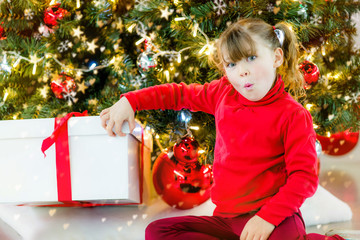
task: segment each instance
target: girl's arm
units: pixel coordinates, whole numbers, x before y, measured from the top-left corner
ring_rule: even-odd
[[[219,87],[221,80],[216,80],[209,83],[202,84],[194,84],[186,85],[185,83],[175,84],[177,83],[159,85],[142,89],[124,94],[121,95],[120,100],[111,107],[104,110],[100,113],[101,124],[107,131],[109,136],[115,136],[115,133],[120,136],[126,136],[121,130],[123,122],[128,120],[130,128],[130,133],[134,128],[135,124],[134,115],[136,110],[167,109],[180,110],[184,108],[194,111],[203,111],[214,115],[217,96],[219,93]]]
[[[163,110],[167,109],[178,110],[185,108],[194,111],[202,111],[207,113],[214,114],[215,106],[215,96],[218,90],[220,80],[216,80],[209,83],[205,83],[204,85],[194,83],[189,85],[182,83],[178,84],[174,83],[168,84],[164,84],[146,88],[121,95],[121,97],[125,96],[130,103],[134,111],[139,110],[161,109]]]
[[[302,108],[293,113],[283,127],[283,139],[285,151],[285,160],[287,176],[286,184],[279,189],[278,193],[273,196],[260,210],[257,214],[259,216],[265,220],[275,225],[280,224],[285,218],[294,214],[300,207],[306,199],[314,194],[318,185],[317,164],[317,156],[315,147],[316,135],[313,126],[311,115],[306,109]]]

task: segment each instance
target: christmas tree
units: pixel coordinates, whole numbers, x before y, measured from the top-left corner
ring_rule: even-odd
[[[306,82],[306,97],[298,100],[312,113],[316,133],[326,136],[344,130],[355,132],[360,129],[359,118],[360,65],[359,52],[354,47],[355,27],[351,17],[360,10],[360,3],[352,0],[308,0],[304,1],[288,0],[269,1],[265,0],[234,1],[215,0],[211,1],[195,0],[131,0],[60,1],[0,0],[0,119],[21,119],[58,117],[70,112],[88,110],[90,115],[98,115],[102,109],[109,107],[118,100],[121,93],[159,84],[174,82],[203,83],[219,78],[221,74],[209,61],[209,56],[213,53],[215,41],[229,24],[241,18],[253,17],[260,18],[273,25],[282,20],[290,23],[300,42],[301,58],[298,66],[303,70]],[[137,113],[137,118],[152,129],[159,149],[174,143],[190,130],[207,154],[202,157],[211,163],[215,136],[215,129],[213,116],[200,112],[192,113],[184,109],[180,111],[142,111]]]

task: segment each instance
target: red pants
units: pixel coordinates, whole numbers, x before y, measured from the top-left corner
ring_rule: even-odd
[[[239,240],[242,231],[246,223],[253,215],[247,214],[232,218],[226,218],[215,216],[186,216],[161,219],[150,223],[146,229],[145,236],[145,240],[226,240]],[[317,234],[306,234],[303,220],[301,216],[295,213],[293,216],[287,218],[273,230],[268,240],[344,240],[343,238],[337,235],[329,237]]]

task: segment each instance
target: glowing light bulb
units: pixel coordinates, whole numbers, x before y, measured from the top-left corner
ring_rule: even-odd
[[[177,62],[180,63],[181,63],[181,54],[178,54],[178,57]]]
[[[208,45],[208,48],[206,52],[206,55],[210,55],[214,50],[215,49],[213,44],[209,44],[211,45]]]
[[[205,152],[205,150],[202,149],[197,152],[200,154],[206,153]]]
[[[89,70],[92,70],[98,65],[94,62],[92,62],[90,65]]]
[[[8,92],[5,92],[3,100],[3,102],[5,102],[9,94]]]
[[[315,105],[312,104],[306,104],[306,109],[309,110]]]
[[[110,64],[114,64],[116,59],[114,56],[109,63]]]
[[[196,37],[197,36],[198,26],[199,26],[198,23],[196,23],[193,30],[193,37]]]
[[[168,70],[165,70],[164,72],[167,83],[168,82],[170,81],[170,74]]]
[[[131,31],[135,28],[136,24],[135,23],[133,24],[132,25],[128,27],[128,31],[131,32],[133,32]]]
[[[208,44],[205,45],[200,49],[199,54],[201,54],[205,51],[208,46]]]
[[[185,17],[177,17],[173,20],[178,21],[182,21],[186,19]]]
[[[13,66],[14,68],[18,66],[17,65],[20,63],[21,58],[18,58],[15,62]]]
[[[138,45],[142,43],[146,38],[144,37],[142,38],[135,43],[135,45]]]

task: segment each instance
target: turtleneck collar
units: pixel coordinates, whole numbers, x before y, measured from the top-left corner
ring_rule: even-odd
[[[251,101],[242,96],[239,92],[235,90],[238,96],[238,98],[241,104],[245,106],[261,106],[266,105],[273,102],[282,96],[283,96],[284,92],[285,92],[284,87],[284,83],[280,74],[278,76],[274,85],[270,90],[261,100],[257,101]]]

